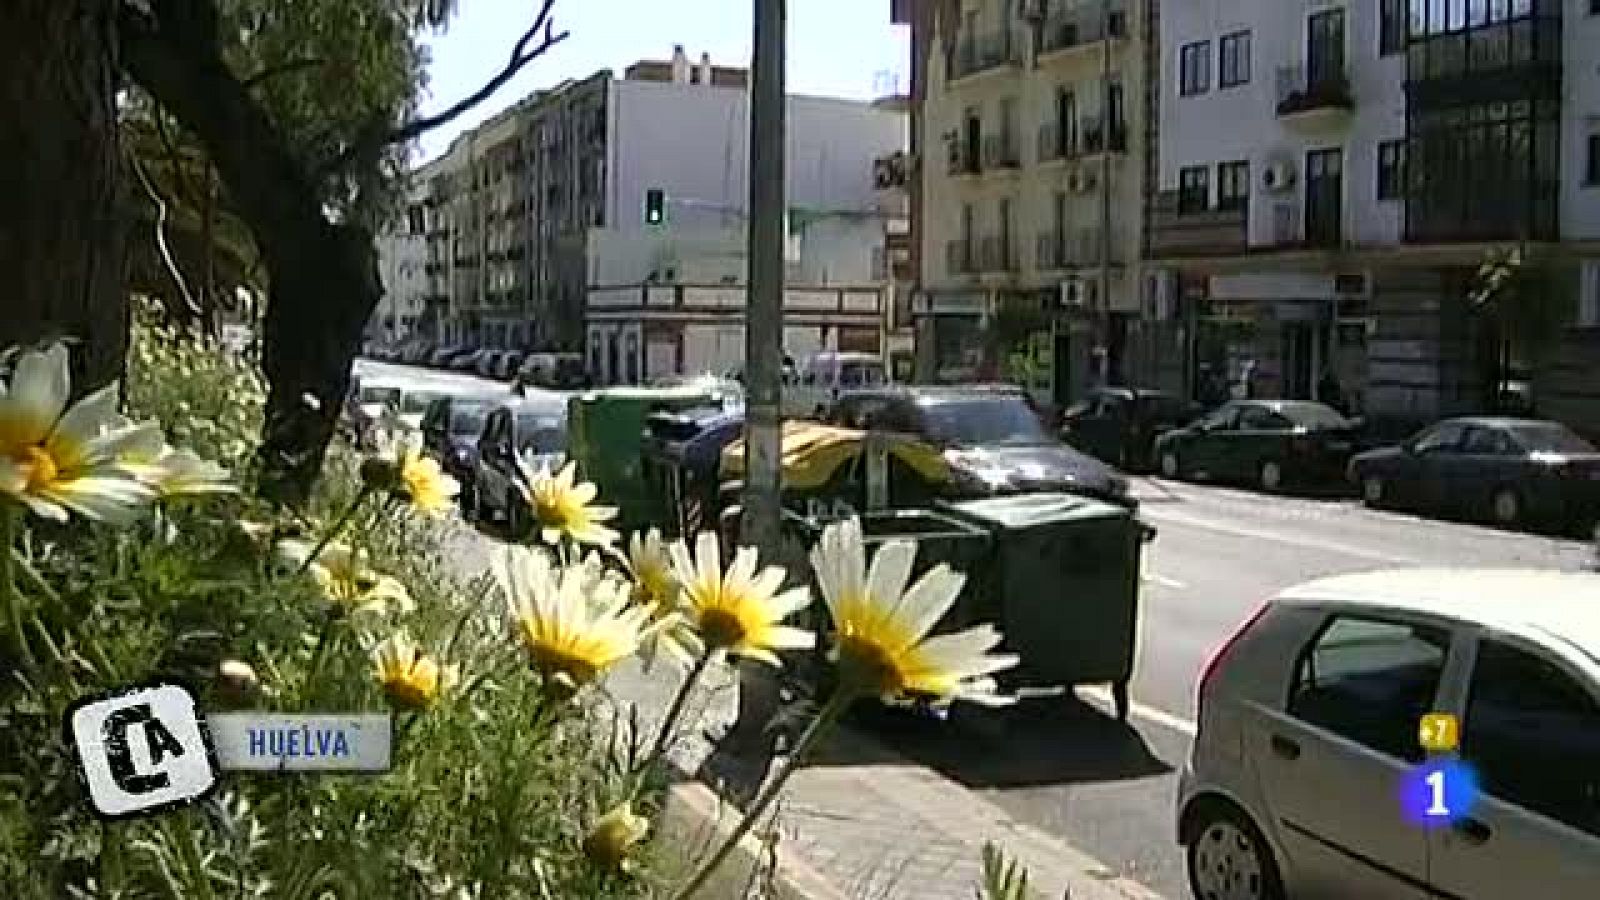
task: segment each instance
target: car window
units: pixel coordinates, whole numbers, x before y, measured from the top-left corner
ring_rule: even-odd
[[[497,410],[488,417],[484,430],[480,440],[492,444],[500,442],[503,438],[502,434],[507,415],[504,411]]]
[[[927,435],[938,441],[961,445],[976,446],[1003,444],[1035,444],[1051,440],[1037,416],[1024,401],[1014,395],[943,397],[920,404]]]
[[[1600,837],[1600,711],[1593,697],[1559,667],[1542,658],[1502,642],[1489,640],[1481,643],[1470,685],[1461,748],[1463,757],[1476,768],[1482,790],[1505,801]]]
[[[407,414],[420,414],[425,412],[439,394],[432,392],[418,391],[404,393],[401,405],[401,412]]]
[[[1434,452],[1454,452],[1464,436],[1465,427],[1462,423],[1444,422],[1430,429],[1417,438],[1414,445],[1414,451],[1419,454]]]
[[[1530,452],[1560,453],[1569,454],[1590,454],[1597,453],[1595,446],[1566,427],[1556,423],[1536,423],[1514,427],[1512,431],[1521,447]]]
[[[1293,423],[1285,417],[1265,407],[1250,406],[1241,410],[1238,419],[1238,428],[1246,430],[1284,431],[1293,429]]]
[[[1394,758],[1421,759],[1415,731],[1420,717],[1431,710],[1448,645],[1446,632],[1420,625],[1351,616],[1336,616],[1319,632],[1298,659],[1288,706],[1290,715]]]
[[[1103,394],[1097,400],[1095,415],[1110,418],[1120,418],[1125,416],[1126,406],[1124,398],[1111,394]]]
[[[483,406],[457,404],[451,411],[449,432],[453,435],[462,436],[477,434],[482,430],[487,414]]]
[[[839,384],[844,387],[867,387],[882,384],[884,380],[882,366],[874,362],[857,361],[844,363],[840,368]]]
[[[1206,430],[1226,430],[1234,427],[1239,413],[1239,407],[1231,404],[1215,410],[1205,416],[1198,422],[1198,426]]]
[[[1481,455],[1511,455],[1519,452],[1508,434],[1501,429],[1478,426],[1467,428],[1461,445],[1463,453]]]
[[[868,427],[875,430],[904,434],[914,434],[918,432],[917,416],[909,404],[902,402],[886,402],[873,409],[867,416]]]

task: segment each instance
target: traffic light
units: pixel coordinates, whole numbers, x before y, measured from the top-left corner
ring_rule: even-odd
[[[652,226],[663,226],[666,221],[666,199],[664,191],[658,188],[650,188],[645,192],[644,219],[646,224]]]

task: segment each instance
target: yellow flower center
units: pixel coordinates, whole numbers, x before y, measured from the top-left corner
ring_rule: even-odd
[[[437,685],[433,680],[419,676],[414,673],[406,673],[392,676],[384,681],[383,686],[386,695],[396,706],[410,710],[419,710],[430,706],[435,698]]]
[[[534,667],[546,678],[564,675],[576,686],[587,684],[598,676],[600,668],[595,661],[572,647],[555,645],[544,641],[537,641],[529,637],[528,646]]]
[[[908,679],[900,667],[899,660],[880,643],[852,634],[842,634],[837,640],[838,656],[837,668],[842,683],[876,696],[898,696],[908,689]]]
[[[27,489],[31,491],[40,491],[48,488],[56,483],[60,476],[60,470],[53,456],[43,447],[34,446],[21,449],[21,457],[18,461],[27,473]]]
[[[569,531],[576,522],[575,510],[572,504],[565,502],[563,497],[553,492],[541,492],[534,497],[534,510],[536,518],[543,527],[565,531]]]

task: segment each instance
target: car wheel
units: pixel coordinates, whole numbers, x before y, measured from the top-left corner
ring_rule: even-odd
[[[1159,462],[1162,477],[1175,480],[1182,478],[1182,467],[1176,451],[1169,449],[1161,451]]]
[[[1388,495],[1387,486],[1381,476],[1369,475],[1361,479],[1362,500],[1365,506],[1376,509],[1382,509],[1390,505],[1390,499]]]
[[[1497,525],[1504,527],[1512,527],[1520,524],[1523,517],[1522,499],[1514,489],[1508,487],[1504,487],[1495,491],[1490,501],[1490,511],[1493,522]]]
[[[1215,803],[1205,810],[1187,849],[1187,868],[1192,895],[1198,900],[1283,900],[1284,894],[1277,866],[1271,850],[1258,830],[1245,815],[1229,804]]]
[[[1261,464],[1258,471],[1258,481],[1261,488],[1265,491],[1275,493],[1282,489],[1284,482],[1284,471],[1281,463],[1274,460],[1268,460]]]

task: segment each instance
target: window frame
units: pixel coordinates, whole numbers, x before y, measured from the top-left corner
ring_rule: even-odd
[[[1407,143],[1405,138],[1379,142],[1377,147],[1375,188],[1377,202],[1387,202],[1403,200],[1405,195],[1406,175],[1405,171]]]
[[[1378,0],[1379,7],[1378,14],[1379,29],[1378,42],[1378,54],[1380,58],[1406,53],[1409,31],[1409,3],[1405,0]]]
[[[1591,130],[1585,135],[1584,174],[1581,185],[1587,188],[1600,187],[1600,130]]]
[[[1180,97],[1189,97],[1202,95],[1210,91],[1210,67],[1211,41],[1207,39],[1191,42],[1180,46],[1178,68]]]
[[[1218,40],[1218,90],[1246,85],[1250,82],[1252,75],[1252,32],[1248,28],[1222,35]],[[1229,48],[1236,51],[1232,59],[1233,65],[1230,72]]]
[[[1448,623],[1401,614],[1344,607],[1332,607],[1323,609],[1323,619],[1295,654],[1283,704],[1283,713],[1301,727],[1315,729],[1357,746],[1370,753],[1401,762],[1420,762],[1425,756],[1423,749],[1414,739],[1407,744],[1407,755],[1396,757],[1384,749],[1375,747],[1344,732],[1306,718],[1295,710],[1295,700],[1301,691],[1302,673],[1320,643],[1339,621],[1351,621],[1409,629],[1414,640],[1420,633],[1431,632],[1441,651],[1438,674],[1433,687],[1433,695],[1426,704],[1429,709],[1436,707],[1451,674],[1452,652],[1457,646],[1457,628]],[[1408,733],[1415,735],[1415,722],[1408,725]]]

